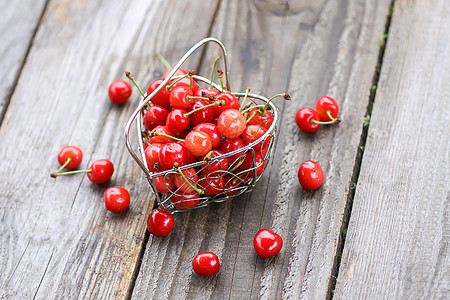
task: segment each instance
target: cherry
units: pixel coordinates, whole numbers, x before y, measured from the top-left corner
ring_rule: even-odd
[[[124,188],[122,187],[115,186],[109,188],[105,190],[104,195],[105,205],[107,210],[114,212],[119,212],[124,210],[129,206],[130,202],[130,195],[128,191]]]
[[[165,125],[168,113],[170,112],[167,109],[160,105],[156,104],[154,104],[148,109],[143,118],[143,123],[145,127],[149,130],[151,130],[157,126],[160,125]]]
[[[203,169],[204,174],[209,174],[220,171],[224,171],[228,169],[229,164],[229,160],[226,157],[219,160],[215,160],[214,162],[208,163]],[[213,150],[203,157],[203,161],[208,161],[215,157],[225,154],[222,152],[217,150]]]
[[[173,109],[167,116],[166,121],[166,125],[169,130],[175,133],[180,132],[186,129],[189,125],[189,118],[185,116],[186,112],[184,109]]]
[[[191,169],[182,170],[183,176],[179,173],[180,174],[175,174],[174,179],[175,184],[178,189],[179,189],[178,192],[183,193],[185,192],[187,194],[197,193],[194,189],[197,185],[198,176],[196,170],[193,168],[189,168]],[[192,185],[193,187],[190,186]]]
[[[282,247],[283,241],[281,237],[277,234],[271,230],[267,229],[263,229],[258,231],[254,239],[254,246],[256,253],[260,256],[264,258],[269,258],[274,256],[278,254]]]
[[[221,113],[219,117],[217,122],[217,126],[222,135],[230,139],[235,138],[241,135],[245,131],[246,125],[246,120],[244,116],[236,109],[227,109]]]
[[[255,116],[249,120],[248,123],[250,125],[258,125],[263,127],[267,129],[269,129],[273,122],[274,118],[274,117],[269,111],[261,109],[262,108],[253,108],[249,110],[248,115],[250,118],[253,114]]]
[[[87,176],[90,181],[98,184],[103,183],[109,180],[112,176],[114,171],[114,167],[111,161],[106,159],[101,159],[94,161],[88,170],[91,172],[87,172]]]
[[[191,152],[194,156],[202,156],[207,154],[212,148],[212,144],[211,139],[207,133],[200,131],[195,131],[195,130],[188,133],[185,139],[185,143],[186,147],[190,153]]]
[[[223,191],[225,182],[224,181],[224,177],[213,177],[215,176],[209,177],[207,174],[203,173],[199,176],[198,185],[200,186],[205,190],[206,190],[207,194],[211,196],[219,193]]]
[[[148,140],[149,143],[159,143],[163,144],[170,143],[175,141],[171,136],[175,135],[166,127],[168,126],[163,126],[159,125],[154,128],[150,133],[150,137]]]
[[[239,190],[238,187],[243,181],[240,177],[228,175],[224,177],[225,186],[224,184],[224,194],[228,196],[230,196],[235,195],[238,191]]]
[[[170,93],[164,86],[161,90],[152,97],[151,100],[153,104],[157,104],[166,107],[170,105]],[[150,83],[150,84],[147,89],[147,95],[149,95],[155,90],[159,87],[164,80],[162,79],[157,79]]]
[[[184,69],[179,68],[175,73],[173,76],[178,76],[187,75],[188,73],[188,71]],[[167,77],[170,73],[172,71],[170,67],[170,70],[166,71],[163,75],[162,78],[164,79],[168,78]]]
[[[215,124],[211,123],[202,123],[197,125],[192,129],[196,131],[201,131],[206,133],[210,136],[212,144],[212,148],[216,148],[220,145],[221,139],[221,135],[219,130]]]
[[[221,143],[220,148],[224,153],[227,153],[235,151],[245,147],[245,145],[243,141],[240,137],[235,137],[237,138],[230,139],[226,139]],[[235,163],[243,153],[239,153],[228,157],[229,159],[230,164],[235,164]],[[244,155],[246,155],[245,152]]]
[[[251,153],[247,154],[244,161],[240,167],[239,165],[238,171],[240,172],[244,171],[249,170],[247,174],[248,174],[248,178],[253,178],[254,176],[254,172],[253,168],[255,167],[256,169],[256,175],[259,176],[261,175],[264,169],[265,163],[260,153],[259,152],[255,152],[255,165],[254,167],[253,164]]]
[[[239,101],[236,96],[230,93],[221,93],[216,96],[216,99],[225,101],[225,105],[223,106],[218,106],[214,108],[215,114],[217,116],[218,116],[223,112],[226,110],[231,109],[239,110],[240,106]]]
[[[201,99],[197,99],[189,109],[192,113],[189,116],[190,125],[195,126],[201,123],[205,123],[212,122],[214,119],[214,107],[217,107],[215,106],[207,106],[213,104],[209,101]]]
[[[320,124],[312,121],[319,121],[319,117],[317,113],[317,112],[312,109],[307,107],[303,107],[298,110],[295,116],[295,121],[298,126],[302,131],[307,132],[313,132],[317,130],[319,128]]]
[[[167,236],[172,230],[174,226],[175,221],[173,216],[169,213],[163,210],[159,209],[154,209],[149,215],[147,222],[147,227],[149,232],[154,235],[159,236]]]
[[[172,88],[172,89],[170,93],[170,104],[173,106],[171,107],[185,109],[190,108],[191,102],[189,97],[193,96],[193,93],[191,89],[187,86],[179,86]]]
[[[208,98],[212,96],[216,97],[216,96],[220,94],[220,93],[221,92],[216,89],[210,89],[212,90],[205,88],[199,88],[195,91],[194,96],[200,97],[204,97]]]
[[[324,180],[324,173],[320,165],[314,161],[308,160],[303,163],[300,167],[298,173],[298,178],[299,182],[304,189],[309,190],[315,190],[319,188],[322,184]]]
[[[58,155],[58,161],[62,167],[55,173],[59,173],[64,167],[68,170],[70,170],[78,168],[82,162],[83,154],[81,149],[75,146],[64,146],[60,151]]]
[[[155,164],[159,163],[159,153],[163,145],[164,144],[154,143],[153,144],[149,144],[145,150],[145,155],[147,163],[148,169],[153,172],[155,171]]]
[[[317,100],[316,105],[316,111],[321,121],[333,121],[337,118],[339,111],[339,106],[336,101],[332,98],[327,96],[322,96]]]
[[[195,192],[190,193],[190,194],[187,192],[182,195],[172,195],[169,200],[173,203],[176,208],[181,209],[185,209],[194,207],[200,200],[199,199],[199,194],[194,191]]]
[[[126,82],[122,80],[116,80],[110,84],[108,91],[109,97],[112,102],[116,104],[122,104],[126,102],[130,97],[132,93],[132,89],[131,85]]]
[[[157,191],[161,193],[168,193],[175,189],[174,176],[174,174],[170,173],[163,176],[161,176],[154,178],[154,181]]]
[[[195,156],[190,152],[188,150],[184,141],[177,141],[177,143],[184,147],[186,150],[187,156],[187,160],[186,164],[190,164],[195,162],[196,160],[196,156]]]
[[[218,258],[217,255],[212,252],[201,252],[193,259],[192,264],[192,265],[194,272],[203,277],[212,276],[216,274],[220,271],[220,263]]]
[[[187,163],[187,153],[185,148],[181,145],[177,143],[167,143],[162,146],[158,154],[160,166],[165,169],[169,169],[173,167],[175,163],[179,164],[181,167]]]
[[[264,135],[267,131],[267,129],[259,125],[248,125],[242,135],[242,138],[245,144],[247,145],[256,141],[260,138],[264,136]],[[262,142],[261,142],[254,146],[254,149],[260,150],[261,149],[267,148],[270,142],[270,138],[269,136]]]

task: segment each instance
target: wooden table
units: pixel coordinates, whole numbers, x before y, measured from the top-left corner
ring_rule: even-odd
[[[0,2],[2,12],[0,72],[0,203],[1,207],[0,272],[1,299],[250,299],[359,299],[450,299],[450,175],[449,119],[450,113],[450,1],[366,0],[333,1],[321,0],[254,0],[163,0],[110,1],[4,0]],[[143,174],[126,149],[122,132],[139,99],[136,88],[133,99],[120,107],[109,102],[106,89],[128,69],[144,87],[165,70],[154,54],[158,51],[174,64],[192,45],[208,35],[222,40],[229,50],[231,89],[237,91],[250,90],[268,96],[287,90],[293,101],[276,101],[280,111],[278,141],[272,162],[253,192],[224,203],[175,215],[176,227],[167,238],[150,236],[146,229],[146,218],[156,203]],[[51,179],[48,174],[58,168],[56,157],[62,145],[77,145],[85,151],[82,167],[88,167],[93,160],[106,157],[114,162],[116,170],[111,181],[97,186],[81,175]],[[342,123],[307,134],[299,131],[293,119],[297,109],[304,106],[313,107],[318,96],[332,95],[340,103]],[[269,227],[284,238],[284,249],[273,259],[262,259],[255,254],[252,243],[256,231]],[[304,191],[297,182],[297,171],[302,160],[317,160],[325,170],[326,182],[315,192]],[[192,272],[191,259],[201,251],[214,251],[219,257],[223,268],[217,276],[203,279]],[[124,213],[111,213],[104,208],[103,191],[114,184],[126,187],[132,195],[131,207]],[[208,76],[218,49],[209,47],[189,60],[188,67]]]

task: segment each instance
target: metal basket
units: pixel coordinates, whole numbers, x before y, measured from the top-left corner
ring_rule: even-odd
[[[207,161],[200,161],[180,167],[180,171],[195,168],[195,174],[186,178],[193,184],[203,190],[205,194],[199,194],[193,197],[189,196],[192,191],[187,182],[178,188],[173,189],[166,193],[158,193],[154,179],[158,178],[163,180],[164,184],[168,185],[166,179],[180,173],[175,169],[158,172],[151,172],[147,165],[144,144],[144,133],[142,121],[146,105],[170,80],[178,78],[174,74],[192,53],[202,46],[208,43],[215,43],[221,48],[224,60],[225,89],[235,95],[241,102],[246,93],[237,93],[230,90],[227,60],[227,53],[225,47],[219,40],[212,38],[205,38],[197,43],[182,57],[159,87],[140,101],[139,105],[127,122],[124,133],[126,146],[132,156],[144,173],[156,198],[160,208],[172,213],[203,207],[212,202],[221,202],[251,191],[267,166],[273,151],[277,126],[278,113],[276,108],[270,101],[269,106],[274,119],[272,124],[265,134],[256,141],[238,150],[214,157]],[[199,180],[195,181],[196,177],[199,177],[203,170],[212,164],[220,164],[224,158],[228,158],[228,168],[211,173]],[[129,135],[131,126],[136,120],[139,148],[142,159],[135,152],[130,142]],[[270,100],[265,97],[248,92],[247,98],[252,100],[255,106],[265,104]],[[195,74],[193,77],[197,83],[201,82],[209,85],[211,80]],[[260,151],[263,160],[258,164],[255,160],[256,151]],[[251,156],[251,165],[243,170],[242,166],[246,158],[246,166],[247,166]],[[222,88],[213,82],[212,86],[220,90]],[[221,182],[218,188],[215,182]]]

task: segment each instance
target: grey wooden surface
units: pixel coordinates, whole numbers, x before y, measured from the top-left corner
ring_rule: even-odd
[[[36,7],[25,17],[18,4],[0,3],[8,16],[0,29],[2,39],[8,45],[20,45],[20,49],[0,57],[0,64],[17,73],[0,86],[0,108],[6,112],[0,126],[0,268],[0,298],[11,299],[300,299],[316,299],[358,297],[448,298],[448,195],[449,135],[445,128],[448,118],[448,52],[449,5],[443,0],[428,5],[425,1],[397,1],[373,117],[351,216],[347,241],[343,239],[360,167],[361,153],[358,146],[365,141],[364,121],[382,50],[379,43],[385,29],[391,0],[352,0],[344,1],[274,0],[240,1],[137,0],[132,2],[83,0],[69,1],[32,1]],[[108,84],[130,70],[143,87],[166,70],[154,55],[159,51],[173,64],[197,41],[209,35],[222,39],[229,51],[231,87],[233,91],[251,90],[268,96],[285,91],[291,94],[292,102],[277,99],[280,112],[278,143],[272,163],[253,192],[228,202],[177,215],[175,230],[165,238],[148,236],[146,219],[155,202],[143,175],[126,150],[123,141],[123,128],[139,99],[135,88],[133,99],[121,107],[111,104],[106,93]],[[110,182],[100,185],[91,184],[83,175],[51,179],[48,175],[58,167],[56,156],[60,148],[68,144],[78,145],[84,152],[83,168],[99,157],[111,159],[117,168]],[[302,106],[314,107],[316,99],[327,93],[340,103],[342,124],[310,134],[300,133],[294,122],[295,111]],[[284,238],[284,248],[274,259],[257,258],[252,245],[254,234],[261,228],[271,228]],[[315,192],[303,192],[297,181],[298,165],[306,159],[318,160],[325,172],[326,182]],[[118,214],[105,211],[102,191],[115,184],[130,189],[132,200],[129,210]],[[200,251],[214,251],[220,258],[223,267],[217,277],[201,278],[193,273],[190,261]],[[213,59],[220,53],[212,46],[197,52],[185,66],[209,76]],[[15,25],[22,17],[24,30],[17,36]],[[429,183],[432,175],[436,179],[427,185],[418,179],[425,177]],[[337,291],[333,294],[336,276],[338,280]],[[428,115],[418,113],[428,107]]]
[[[329,293],[342,223],[349,192],[373,75],[375,71],[381,38],[389,9],[390,1],[350,1],[339,4],[334,1],[321,1],[301,6],[304,1],[294,1],[292,8],[286,10],[285,3],[225,1],[221,5],[211,33],[227,44],[230,55],[230,74],[232,91],[244,91],[247,86],[254,92],[269,95],[286,91],[292,95],[291,103],[278,99],[281,118],[278,142],[273,163],[257,186],[253,193],[228,202],[190,213],[176,216],[177,227],[168,238],[150,237],[133,294],[134,300],[145,297],[159,299],[247,299],[251,298],[272,299],[288,298],[325,299]],[[335,97],[341,105],[341,115],[344,120],[339,126],[321,129],[315,134],[300,133],[294,121],[294,113],[302,106],[314,106],[317,99],[325,93]],[[270,228],[281,235],[284,240],[284,248],[275,259],[260,259],[253,249],[253,236],[262,228]],[[309,159],[317,160],[324,168],[327,180],[323,187],[315,192],[304,192],[298,183],[297,172],[301,162]],[[192,260],[199,251],[212,251],[218,254],[223,267],[217,277],[205,279],[196,275],[190,266]],[[203,64],[205,73],[209,71],[217,52],[210,46]]]
[[[450,3],[446,1],[418,1],[396,1],[388,43],[375,102],[352,212],[335,294],[337,299],[377,298],[382,299],[448,299],[450,295],[450,252],[449,248],[450,226],[450,173],[450,136],[449,132],[450,60],[449,54],[450,44]]]

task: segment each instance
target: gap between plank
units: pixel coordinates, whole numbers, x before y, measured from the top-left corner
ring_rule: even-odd
[[[368,132],[370,125],[370,120],[377,89],[387,42],[388,40],[390,27],[394,10],[395,0],[392,0],[389,9],[384,31],[380,41],[379,53],[376,67],[372,81],[372,85],[370,89],[370,93],[364,121],[359,145],[355,161],[352,178],[350,183],[348,195],[342,223],[338,243],[327,294],[327,299],[332,299],[334,295],[334,291],[336,286],[343,251],[346,239],[346,235],[351,215],[352,206],[359,177],[361,165],[364,153]]]
[[[148,230],[146,230],[139,254],[137,258],[137,261],[134,269],[132,278],[130,282],[129,288],[125,299],[130,300],[132,296],[137,279],[138,275],[139,275],[143,260],[147,246],[149,240],[150,234]],[[212,16],[211,22],[208,31],[207,36],[210,36],[216,20],[220,6],[222,0],[218,0]],[[199,70],[203,64],[204,58],[206,54],[207,47],[204,47],[201,53],[199,62],[197,66],[197,70]],[[158,204],[156,198],[155,199],[153,209],[158,208]]]
[[[26,50],[21,64],[19,68],[16,76],[13,82],[10,90],[6,98],[6,102],[5,103],[2,111],[0,111],[0,127],[2,124],[13,95],[19,79],[21,75],[23,69],[26,63],[28,56],[30,52],[35,39],[36,35],[41,23],[42,23],[43,17],[47,9],[50,0],[46,0],[44,5],[42,9],[42,11],[32,35]]]

